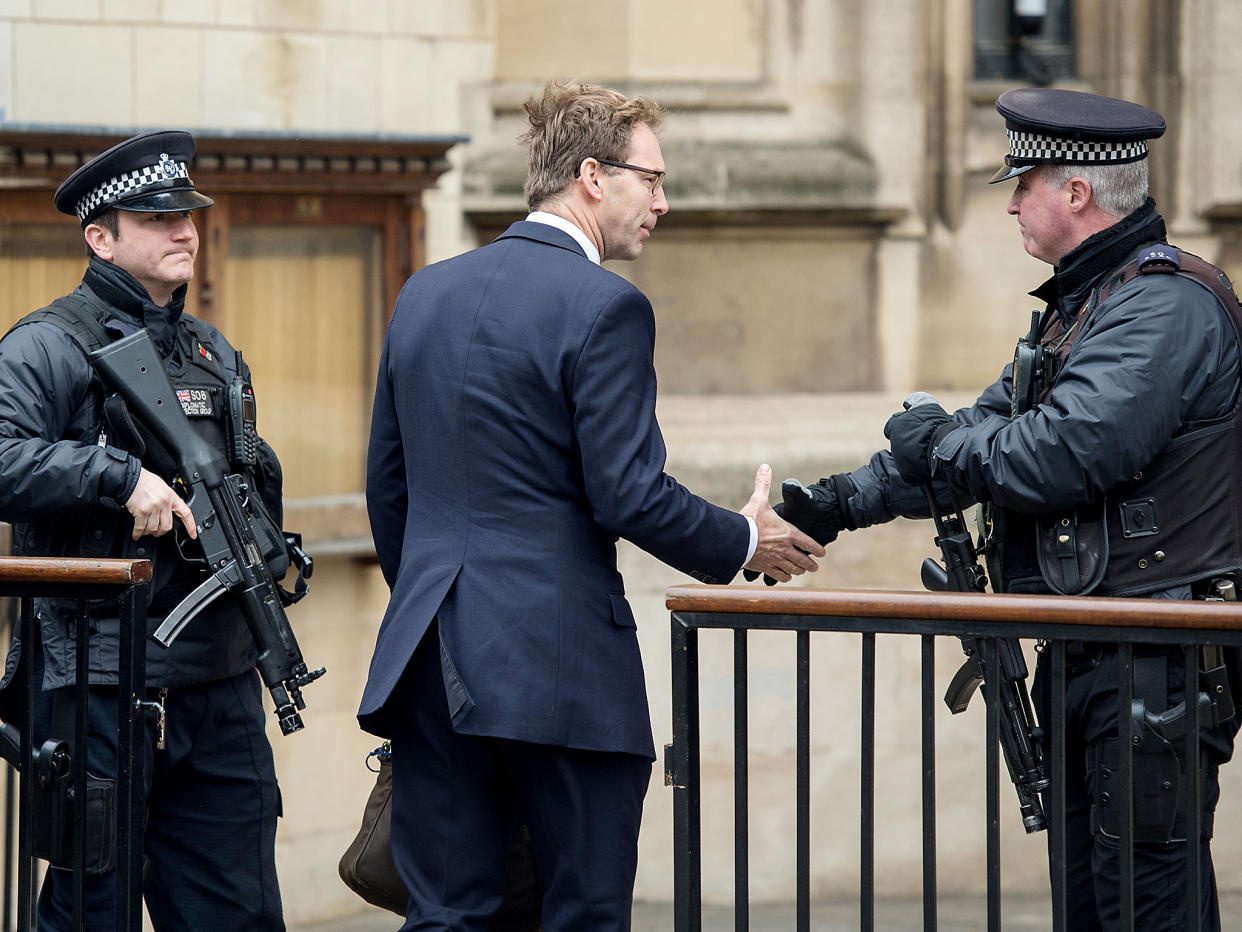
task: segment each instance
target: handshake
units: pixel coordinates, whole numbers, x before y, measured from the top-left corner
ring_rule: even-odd
[[[825,554],[824,546],[834,541],[842,529],[855,529],[843,501],[852,491],[852,483],[845,474],[822,479],[811,487],[805,487],[796,479],[787,479],[782,485],[782,500],[773,507],[769,505],[771,469],[763,464],[757,473],[754,493],[741,513],[755,519],[759,537],[755,553],[744,568],[744,578],[752,581],[762,574],[767,585],[788,581],[794,576],[818,568],[812,556],[821,557]]]
[[[755,492],[741,513],[755,519],[760,541],[751,560],[743,568],[744,577],[751,582],[761,574],[769,586],[818,567],[810,556],[823,557],[824,546],[834,541],[841,530],[857,529],[846,502],[857,490],[848,474],[836,474],[805,488],[797,479],[786,479],[782,485],[782,501],[772,508],[769,504],[771,470],[763,464],[756,475]],[[928,486],[940,466],[935,454],[941,440],[960,426],[931,395],[920,391],[904,399],[903,410],[890,417],[883,432],[890,441],[893,460],[903,480],[914,486]]]

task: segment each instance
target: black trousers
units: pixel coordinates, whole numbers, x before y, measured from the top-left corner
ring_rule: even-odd
[[[146,809],[144,899],[155,930],[227,930],[239,932],[283,932],[284,924],[275,867],[274,842],[280,802],[271,747],[264,732],[265,714],[258,673],[252,670],[237,677],[201,685],[169,689],[166,701],[166,750],[156,750],[157,726],[151,715],[145,730]],[[90,690],[88,764],[92,775],[115,778],[118,754],[116,730],[117,694],[115,687],[94,687]],[[64,869],[49,869],[38,902],[38,932],[68,932],[72,927],[72,874]],[[87,878],[85,897],[87,930],[109,932],[115,929],[115,871]],[[52,726],[51,695],[45,693],[36,714],[36,730],[47,736]]]
[[[629,929],[642,803],[651,775],[651,761],[635,755],[583,750],[456,733],[451,726],[439,658],[438,630],[433,627],[422,640],[387,708],[391,712],[393,760],[392,849],[394,861],[411,895],[403,930],[423,932],[484,932],[505,898],[506,852],[519,821],[528,825],[539,875],[543,882],[542,927],[545,932],[625,932]]]
[[[1068,928],[1077,931],[1119,930],[1120,900],[1120,853],[1113,793],[1118,755],[1118,669],[1116,648],[1102,646],[1067,662],[1065,759],[1067,914]],[[1169,813],[1167,803],[1176,804],[1178,782],[1201,772],[1203,800],[1201,836],[1194,842],[1200,846],[1201,870],[1198,910],[1203,931],[1220,930],[1219,907],[1210,847],[1213,817],[1219,794],[1218,765],[1230,756],[1237,721],[1202,731],[1199,760],[1186,764],[1181,739],[1164,744],[1149,736],[1145,752],[1133,756],[1134,831],[1134,927],[1145,932],[1179,932],[1188,926],[1186,896],[1187,826],[1193,823],[1182,813]],[[1041,722],[1048,722],[1051,682],[1046,653],[1037,663],[1033,696]],[[1170,706],[1182,700],[1184,672],[1180,649],[1167,654],[1167,695]],[[1049,754],[1049,736],[1045,734],[1045,755]],[[1172,831],[1164,830],[1172,819]]]

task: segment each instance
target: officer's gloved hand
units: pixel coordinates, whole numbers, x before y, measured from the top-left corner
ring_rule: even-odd
[[[921,486],[929,483],[934,471],[933,452],[940,441],[958,425],[930,394],[919,392],[908,397],[903,403],[906,410],[892,415],[884,427],[884,436],[889,439],[895,461],[902,478],[911,484]]]
[[[795,478],[786,479],[782,484],[782,501],[774,505],[774,510],[780,517],[825,546],[833,542],[841,530],[855,528],[841,499],[842,494],[848,496],[854,487],[847,475],[841,474],[820,481],[806,488]],[[760,574],[744,569],[744,579],[752,582]],[[776,580],[764,574],[765,585],[776,585]]]
[[[842,497],[847,497],[853,490],[853,485],[847,476],[842,474],[820,480],[810,487],[804,487],[797,479],[791,478],[782,483],[782,502],[773,507],[777,514],[825,547],[834,541],[842,529],[853,529],[853,523],[849,518]]]

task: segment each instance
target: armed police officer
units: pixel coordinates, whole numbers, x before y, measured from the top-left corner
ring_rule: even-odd
[[[1047,305],[1015,360],[973,405],[949,414],[933,401],[893,415],[884,430],[892,445],[856,471],[822,480],[805,492],[789,488],[783,515],[825,544],[839,533],[905,516],[927,517],[926,484],[949,484],[963,497],[983,504],[991,531],[987,553],[994,589],[1004,591],[1191,599],[1239,572],[1242,420],[1238,303],[1219,269],[1168,244],[1164,222],[1148,196],[1147,143],[1166,129],[1160,114],[1134,103],[1060,89],[1018,89],[998,99],[1011,149],[993,182],[1017,179],[1006,210],[1017,219],[1026,252],[1053,266],[1053,275],[1032,293]],[[1118,760],[1118,680],[1115,648],[1078,643],[1067,648],[1066,773],[1068,927],[1077,930],[1117,928],[1119,910],[1119,820],[1115,775]],[[1186,929],[1186,837],[1194,821],[1176,810],[1178,782],[1197,770],[1180,762],[1181,744],[1145,725],[1141,752],[1134,755],[1135,929]],[[1218,789],[1217,768],[1231,757],[1237,721],[1224,720],[1202,731],[1200,761],[1203,784],[1200,912],[1204,929],[1220,928],[1209,844]],[[1152,714],[1173,710],[1183,697],[1183,652],[1135,646],[1135,695]],[[1048,670],[1042,655],[1036,674],[1036,703],[1046,721]]]
[[[146,558],[154,562],[149,619],[152,628],[208,575],[193,562],[195,522],[185,500],[172,488],[172,456],[101,386],[87,350],[145,328],[198,435],[220,451],[260,494],[253,514],[280,528],[280,464],[261,440],[245,464],[226,437],[247,426],[228,420],[225,389],[250,376],[243,360],[215,328],[183,312],[200,240],[191,214],[214,203],[196,190],[187,172],[196,144],[188,132],[149,132],[124,141],[81,166],[55,191],[55,206],[80,220],[89,259],[82,282],[74,291],[22,320],[0,342],[0,519],[13,522],[15,551],[25,555]],[[144,729],[146,764],[145,901],[155,929],[283,930],[273,844],[280,802],[251,635],[234,601],[225,595],[197,616],[167,649],[147,643],[147,698],[160,707]],[[45,598],[34,603],[41,646],[13,644],[4,677],[12,681],[18,661],[34,665],[36,738],[69,738],[75,668],[75,604]],[[90,608],[90,707],[88,764],[91,775],[110,780],[116,775],[118,625],[115,605]],[[113,928],[114,850],[87,850],[86,927]],[[38,903],[39,930],[68,930],[71,921],[72,875],[54,866],[47,874]]]

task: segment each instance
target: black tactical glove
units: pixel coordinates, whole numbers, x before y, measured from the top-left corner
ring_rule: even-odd
[[[854,530],[855,526],[848,516],[845,500],[854,492],[853,484],[844,473],[824,478],[809,487],[805,487],[796,479],[787,479],[782,484],[782,501],[773,508],[782,518],[826,547],[835,540],[842,529]]]
[[[795,478],[786,479],[782,484],[782,501],[774,505],[774,510],[780,517],[825,546],[833,542],[842,529],[854,530],[857,526],[850,520],[844,502],[854,490],[852,483],[844,473],[821,479],[809,488],[804,486]],[[748,581],[756,580],[759,573],[744,569],[743,576]],[[764,583],[775,586],[776,580],[764,574]]]
[[[891,416],[884,428],[884,436],[889,439],[896,464],[903,479],[915,486],[927,485],[931,480],[935,466],[932,455],[939,442],[958,425],[933,397],[926,393],[920,392],[908,397],[903,403],[906,409]]]

